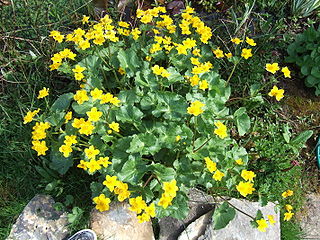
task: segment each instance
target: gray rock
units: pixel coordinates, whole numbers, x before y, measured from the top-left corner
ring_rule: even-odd
[[[300,226],[303,230],[306,239],[320,239],[320,220],[319,222],[320,216],[320,195],[318,194],[308,194],[306,197],[307,200],[301,212],[297,216],[300,220]]]
[[[178,220],[172,217],[168,217],[162,218],[159,222],[160,229],[159,240],[174,240],[178,239],[179,235],[186,229],[188,225],[203,215],[213,210],[214,206],[213,204],[214,200],[212,196],[210,196],[199,190],[195,189],[191,189],[188,195],[189,199],[188,206],[189,204],[189,213],[186,218],[182,220]]]
[[[206,214],[202,215],[201,217],[197,219],[188,226],[181,234],[178,239],[179,240],[199,240],[204,234],[206,230],[207,226],[212,224],[212,215],[213,211],[211,211]]]
[[[139,223],[135,213],[127,209],[130,206],[126,203],[122,203],[114,202],[110,206],[110,210],[104,212],[100,212],[95,209],[91,212],[91,217],[90,221],[91,225],[91,229],[96,232],[97,236],[102,240],[150,240],[154,240],[154,235],[151,222]]]
[[[22,212],[15,223],[12,228],[9,236],[6,240],[61,240],[67,236],[68,232],[67,225],[68,225],[67,214],[60,211],[56,211],[53,207],[54,203],[55,203],[52,197],[47,195],[36,195],[27,205]]]
[[[256,216],[256,212],[260,209],[266,219],[268,215],[273,215],[276,222],[274,226],[269,226],[266,230],[266,232],[261,232],[257,229],[252,227],[250,223],[252,219],[246,215],[236,210],[236,215],[234,219],[224,228],[219,230],[213,230],[212,225],[208,225],[207,229],[203,238],[200,239],[205,240],[280,240],[280,212],[275,212],[276,205],[269,202],[265,207],[261,207],[259,202],[251,202],[246,200],[232,199],[229,202],[234,206],[239,209],[248,214],[254,217]]]

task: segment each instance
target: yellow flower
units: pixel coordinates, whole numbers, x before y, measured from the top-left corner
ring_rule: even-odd
[[[119,21],[118,24],[120,27],[129,28],[130,26],[127,22]]]
[[[87,165],[86,165],[89,171],[89,173],[94,173],[96,171],[101,169],[101,165],[94,159],[91,159],[88,163],[87,161]]]
[[[188,49],[190,49],[196,46],[196,42],[195,40],[191,38],[187,38],[186,40],[183,40],[182,44]]]
[[[118,72],[122,75],[124,75],[126,72],[121,66],[118,70]]]
[[[206,163],[206,166],[211,173],[217,170],[216,163],[212,161],[209,157],[205,157],[204,159]]]
[[[90,44],[89,40],[83,40],[79,42],[78,45],[80,49],[84,50],[88,48],[90,48],[91,45]]]
[[[107,94],[103,94],[101,97],[100,105],[101,104],[110,103],[112,101],[113,97],[114,96],[110,93],[105,93]]]
[[[119,132],[119,123],[117,123],[113,121],[110,125],[109,123],[109,128],[110,128],[116,132]]]
[[[267,221],[266,220],[262,218],[263,219],[257,220],[256,221],[258,225],[258,230],[262,232],[266,232],[266,228],[268,227]]]
[[[23,119],[25,121],[22,123],[26,124],[32,121],[34,117],[40,110],[41,109],[39,109],[32,111],[28,111],[26,115],[25,115]]]
[[[86,112],[87,117],[88,115],[88,119],[90,122],[94,122],[99,121],[99,120],[103,113],[99,111],[98,111],[96,107],[92,107],[90,111]]]
[[[53,37],[54,39],[55,40],[60,43],[63,41],[64,37],[64,35],[63,35],[58,31],[51,31],[49,36]]]
[[[269,72],[273,73],[273,74],[277,72],[279,69],[280,71],[280,68],[278,64],[279,63],[273,63],[271,64],[267,63],[266,66],[266,70]]]
[[[268,220],[270,225],[274,225],[276,222],[273,215],[267,215]]]
[[[45,86],[43,89],[39,91],[39,94],[37,98],[40,99],[45,97],[49,95],[49,88],[45,88]]]
[[[256,46],[256,44],[253,39],[251,39],[247,37],[246,38],[246,42],[251,46]]]
[[[96,209],[100,211],[101,212],[109,210],[109,205],[111,201],[109,198],[105,198],[107,197],[103,194],[101,194],[97,197],[93,198],[93,200],[96,205]]]
[[[89,22],[89,16],[83,15],[82,22],[82,24],[85,24]]]
[[[204,90],[208,89],[209,84],[208,83],[206,80],[202,80],[204,81],[200,81],[199,84],[199,89]]]
[[[107,166],[113,163],[109,161],[109,157],[100,157],[97,162],[100,166],[101,165],[106,168],[107,167],[109,167]]]
[[[222,172],[218,170],[216,170],[212,177],[213,179],[217,181],[221,181],[223,176],[224,176],[226,175]]]
[[[253,171],[242,170],[241,175],[242,178],[247,181],[252,182],[253,182],[253,178],[257,176],[256,175]]]
[[[292,190],[288,190],[282,193],[282,197],[285,198],[289,197],[293,195],[293,191]]]
[[[150,56],[146,56],[146,58],[144,58],[148,61],[151,61],[152,57]]]
[[[118,200],[121,202],[128,198],[129,198],[130,194],[130,192],[128,190],[128,184],[126,183],[120,182],[118,181],[113,193],[118,194]]]
[[[163,207],[165,209],[172,204],[171,201],[172,203],[172,198],[168,195],[167,195],[164,193],[163,193],[158,203],[158,205]]]
[[[97,155],[101,152],[100,151],[99,149],[95,149],[95,147],[91,145],[89,148],[84,149],[85,154],[88,158],[89,159],[94,159],[96,155]]]
[[[196,56],[201,57],[200,49],[196,48],[192,51],[192,54]]]
[[[225,53],[225,55],[227,58],[231,58],[233,56],[232,53]]]
[[[281,70],[286,78],[291,78],[291,73],[289,69],[287,68],[289,67],[283,67]]]
[[[252,49],[248,49],[244,48],[242,50],[241,56],[246,59],[247,59],[253,56],[252,53]]]
[[[90,92],[90,94],[94,100],[98,100],[96,99],[100,100],[102,99],[103,91],[97,88],[96,88]]]
[[[213,124],[218,128],[214,130],[214,133],[220,137],[218,138],[225,139],[223,138],[227,137],[227,128],[222,122],[218,121]]]
[[[65,136],[64,144],[70,146],[77,143],[79,142],[76,140],[76,138],[78,136],[74,135],[70,135],[68,136],[69,135]]]
[[[94,129],[94,127],[90,121],[84,121],[81,125],[79,131],[80,134],[83,134],[89,136],[87,135],[91,135]]]
[[[272,97],[272,96],[276,98],[277,101],[280,101],[284,96],[284,90],[282,89],[278,89],[278,87],[277,86],[273,86],[273,87],[269,93],[267,94]]]
[[[234,161],[239,165],[243,165],[244,163],[242,159],[240,158]]]
[[[163,185],[163,190],[164,190],[166,195],[172,197],[170,198],[174,198],[176,196],[176,192],[180,189],[176,186],[176,181],[174,178],[172,181],[168,182],[164,182]]]
[[[71,152],[72,152],[72,150],[71,146],[66,144],[67,145],[63,145],[59,148],[59,152],[63,153],[63,155],[65,158],[69,157]]]
[[[66,113],[65,117],[64,117],[66,121],[64,122],[66,123],[70,120],[72,119],[72,112],[70,111]]]
[[[238,38],[234,38],[230,40],[232,41],[230,42],[232,42],[238,45],[239,44],[244,41],[242,40],[241,40]]]
[[[219,49],[213,50],[214,55],[215,53],[216,58],[223,58],[224,56],[224,55],[223,51],[218,48]]]
[[[83,168],[81,169],[87,170],[87,163],[89,163],[83,160],[80,160],[80,163],[76,166],[79,168]]]
[[[46,143],[47,142],[43,141],[35,140],[37,141],[32,141],[32,146],[33,144],[32,149],[35,150],[37,152],[38,156],[45,155],[46,155],[46,151],[48,150],[48,146],[47,148]]]
[[[252,194],[255,189],[254,187],[253,189],[253,183],[240,181],[240,182],[236,187],[237,190],[241,195],[245,197],[249,194]]]
[[[114,176],[106,175],[106,177],[104,181],[103,180],[103,185],[105,185],[112,193],[114,189],[118,182],[117,177],[118,176]]]
[[[76,100],[78,104],[83,104],[84,102],[89,100],[89,96],[88,98],[87,93],[85,90],[78,90],[74,96],[74,100]]]
[[[284,213],[284,221],[288,221],[293,217],[294,213],[293,214],[290,210],[289,212]]]
[[[80,118],[80,119],[75,118],[72,124],[73,127],[78,129],[81,128],[82,125],[86,122],[84,118]]]
[[[203,113],[203,111],[202,107],[203,107],[206,105],[201,102],[197,100],[193,102],[192,102],[190,106],[190,107],[187,108],[187,112],[190,114],[195,115],[193,116],[197,116],[202,113]]]
[[[139,220],[139,223],[147,222],[150,221],[150,215],[146,214],[148,213],[144,213],[138,216],[137,215],[137,219]]]
[[[110,103],[111,103],[116,106],[119,106],[120,101],[121,102],[117,97],[113,97],[110,101]]]
[[[81,66],[77,64],[78,65],[74,66],[76,67],[71,70],[75,73],[81,73],[87,69],[85,67],[81,67]]]
[[[198,74],[194,75],[190,78],[189,79],[191,86],[195,86],[199,84],[200,79],[198,75],[196,75]]]
[[[292,209],[293,211],[293,209],[292,205],[288,204],[287,205],[286,203],[285,208],[289,213]]]
[[[176,143],[177,142],[181,140],[181,136],[177,135],[175,139]]]
[[[145,210],[146,214],[151,215],[149,216],[154,217],[156,216],[155,205],[156,204],[152,203],[150,205],[145,208]]]
[[[83,79],[84,79],[84,74],[82,73],[75,73],[74,76],[77,81],[79,81]]]
[[[142,199],[142,196],[139,196],[135,198],[130,198],[129,200],[129,204],[131,205],[128,209],[131,211],[133,211],[137,213],[138,214],[139,214],[143,211],[142,210],[146,208],[147,206],[146,202]]]

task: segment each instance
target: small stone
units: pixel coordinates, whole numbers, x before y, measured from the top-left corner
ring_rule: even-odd
[[[189,211],[188,215],[185,219],[181,220],[176,219],[171,217],[166,217],[162,218],[159,222],[160,229],[159,240],[174,240],[178,239],[179,235],[186,229],[188,225],[203,215],[206,214],[214,209],[214,201],[213,197],[206,194],[204,192],[194,188],[190,190],[188,195],[189,199],[188,205],[189,207]]]
[[[318,239],[320,235],[320,224],[319,220],[320,216],[320,195],[318,194],[308,194],[306,197],[306,202],[304,207],[301,212],[297,214],[297,218],[300,219],[300,226],[305,234],[305,238],[308,239]]]
[[[64,239],[68,235],[68,231],[67,226],[68,225],[67,214],[61,211],[54,210],[54,201],[52,197],[48,195],[36,195],[27,205],[16,221],[11,230],[10,234],[7,239],[8,240],[59,240]]]
[[[154,240],[154,235],[151,222],[139,223],[135,213],[129,210],[128,209],[129,205],[127,203],[123,203],[113,202],[110,206],[110,210],[104,212],[100,212],[96,209],[92,210],[90,222],[92,230],[96,232],[97,236],[102,240],[133,240],[137,239],[142,240]]]
[[[276,214],[275,210],[276,206],[274,203],[269,202],[266,206],[262,207],[259,202],[252,202],[245,200],[236,199],[232,199],[228,201],[237,208],[253,217],[255,217],[258,210],[261,210],[264,218],[267,219],[267,215],[273,215],[276,222],[273,226],[269,225],[265,232],[260,232],[257,228],[253,228],[250,223],[252,219],[246,215],[236,210],[236,215],[234,219],[224,228],[219,230],[213,230],[213,225],[208,225],[207,229],[204,236],[201,240],[242,240],[246,239],[251,240],[257,239],[262,240],[280,240],[280,215],[279,210]]]

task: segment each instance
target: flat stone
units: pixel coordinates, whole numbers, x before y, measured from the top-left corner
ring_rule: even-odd
[[[190,224],[203,215],[213,210],[214,208],[214,201],[213,197],[208,195],[201,191],[194,188],[190,190],[188,195],[189,199],[188,205],[189,207],[189,211],[188,215],[185,219],[181,220],[176,219],[171,217],[166,217],[162,218],[159,222],[160,231],[159,236],[159,240],[177,240],[180,235],[187,227]]]
[[[304,238],[307,239],[320,239],[320,220],[319,222],[320,216],[320,194],[316,194],[312,193],[314,194],[308,194],[306,197],[306,201],[305,205],[302,210],[298,215],[297,218],[300,219],[300,226],[305,234]]]
[[[201,240],[265,240],[280,240],[280,215],[279,210],[276,214],[275,210],[276,204],[269,202],[266,206],[262,207],[259,202],[252,202],[245,200],[235,199],[231,199],[229,202],[234,206],[239,209],[255,218],[257,210],[261,210],[261,211],[265,219],[268,215],[273,215],[276,222],[273,226],[269,225],[265,232],[261,232],[257,229],[252,227],[250,223],[252,219],[246,215],[236,210],[236,215],[234,219],[224,228],[219,230],[213,230],[213,225],[208,225],[207,229],[204,236]]]
[[[45,195],[36,195],[27,205],[16,221],[11,230],[10,234],[7,239],[8,240],[59,240],[63,239],[68,235],[68,231],[67,226],[68,225],[67,214],[61,211],[56,211],[53,206],[55,202],[51,196]]]
[[[133,240],[137,239],[142,240],[154,240],[154,235],[152,226],[151,222],[139,223],[135,213],[129,210],[128,209],[129,205],[127,203],[123,203],[113,202],[110,206],[110,210],[104,212],[100,212],[96,209],[92,210],[90,219],[91,229],[96,232],[97,236],[102,240]]]

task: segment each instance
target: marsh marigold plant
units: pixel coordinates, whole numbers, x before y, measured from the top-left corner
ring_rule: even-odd
[[[225,105],[231,94],[230,85],[221,78],[214,62],[223,59],[248,61],[253,55],[252,48],[257,45],[252,38],[240,39],[236,37],[229,42],[243,49],[237,53],[224,53],[221,47],[214,44],[216,38],[211,30],[196,14],[192,8],[188,7],[178,16],[172,18],[162,6],[144,11],[138,8],[137,15],[140,24],[134,25],[124,22],[116,22],[107,14],[97,22],[84,17],[82,21],[84,27],[65,34],[53,30],[50,34],[52,40],[58,42],[61,49],[51,57],[50,71],[56,71],[66,76],[79,87],[73,92],[67,92],[58,97],[49,109],[29,111],[24,118],[24,124],[32,122],[32,149],[40,156],[47,157],[50,167],[62,174],[66,174],[69,168],[74,167],[91,175],[101,176],[102,181],[91,183],[93,194],[92,202],[99,211],[107,211],[112,201],[128,201],[130,210],[136,213],[140,222],[148,221],[154,217],[172,216],[180,219],[185,217],[188,211],[187,194],[191,187],[201,186],[217,193],[222,189],[227,189],[245,197],[251,197],[255,192],[254,184],[255,173],[247,169],[248,157],[247,153],[229,133],[232,127],[242,136],[250,130],[250,121],[244,107],[234,112]],[[49,97],[51,92],[44,88],[39,95],[39,101]],[[265,221],[258,222],[260,230],[265,230]],[[288,75],[287,69],[283,69],[284,74]]]

